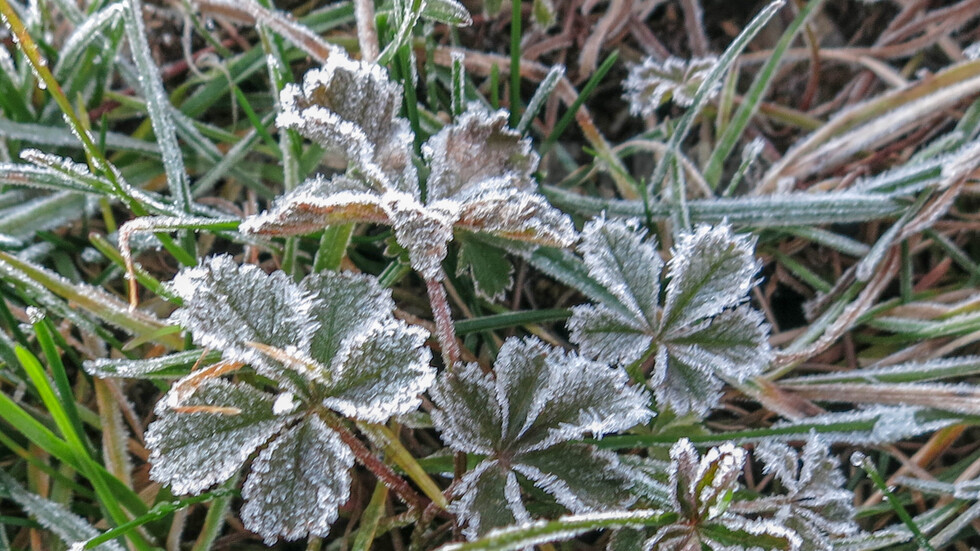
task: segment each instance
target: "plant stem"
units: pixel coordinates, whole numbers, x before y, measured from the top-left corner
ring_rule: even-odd
[[[452,319],[451,310],[445,290],[441,282],[433,279],[426,279],[426,285],[436,327],[436,336],[442,350],[442,357],[447,369],[453,371],[460,361],[461,353],[455,335],[455,329]]]
[[[406,481],[395,473],[389,466],[379,459],[334,415],[323,410],[319,416],[329,427],[337,432],[341,439],[352,451],[355,457],[363,466],[369,470],[383,483],[393,491],[409,506],[420,511],[424,510],[428,502],[412,489]]]
[[[355,0],[354,4],[358,41],[361,52],[362,60],[366,62],[373,62],[378,58],[380,51],[377,30],[375,26],[375,14],[373,0]]]

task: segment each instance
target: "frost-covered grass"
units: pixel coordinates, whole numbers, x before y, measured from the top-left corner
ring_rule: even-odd
[[[0,0],[0,527],[0,549],[344,549],[783,550],[966,549],[980,539],[980,378],[976,170],[980,167],[980,31],[975,0],[928,8],[928,2],[776,1],[742,13],[702,0],[590,3],[555,0],[471,3],[443,0],[274,5],[265,0],[203,0],[148,6],[137,0],[23,2]]]

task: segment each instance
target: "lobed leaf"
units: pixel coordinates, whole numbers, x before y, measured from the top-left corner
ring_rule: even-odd
[[[663,61],[648,56],[642,63],[631,68],[629,75],[624,83],[627,98],[630,103],[630,112],[635,115],[652,116],[661,105],[672,99],[679,106],[687,107],[693,104],[695,94],[708,75],[718,64],[718,57],[710,56],[685,60],[672,56]],[[708,93],[709,97],[717,94],[721,84],[716,82]]]
[[[350,491],[351,477],[349,472],[354,462],[353,454],[336,433],[330,429],[316,415],[308,415],[299,423],[274,439],[257,457],[242,490],[242,496],[246,500],[241,512],[246,527],[262,536],[268,546],[274,544],[279,537],[289,540],[310,536],[327,536],[331,525],[338,518],[338,508],[346,502]]]
[[[239,469],[256,449],[267,441],[287,423],[288,418],[277,415],[274,410],[275,397],[242,383],[229,383],[220,379],[210,379],[203,383],[190,395],[173,404],[168,403],[175,390],[157,404],[157,420],[150,424],[146,436],[147,447],[151,452],[149,460],[151,464],[150,476],[156,481],[169,485],[175,494],[196,494],[219,482],[226,480]]]
[[[176,275],[169,286],[183,301],[182,306],[171,315],[170,319],[191,331],[197,345],[222,350],[226,359],[275,369],[267,358],[247,343],[256,342],[278,348],[308,348],[316,327],[310,317],[310,310],[319,305],[308,295],[304,293],[281,271],[268,275],[255,265],[237,265],[230,256],[222,255],[205,260],[197,267],[183,270]]]

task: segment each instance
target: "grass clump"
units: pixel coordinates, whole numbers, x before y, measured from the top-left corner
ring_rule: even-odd
[[[6,39],[0,49],[0,549],[526,549],[965,549],[977,539],[980,411],[975,174],[980,162],[980,63],[971,56],[978,29],[971,0],[935,7],[822,1],[761,4],[745,14],[699,0],[598,5],[542,0],[474,5],[445,0],[279,5],[263,1],[194,0],[162,6],[136,0],[33,3],[0,0]]]

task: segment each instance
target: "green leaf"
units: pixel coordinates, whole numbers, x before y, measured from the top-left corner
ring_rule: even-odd
[[[151,478],[170,486],[175,494],[196,494],[219,482],[226,480],[240,468],[251,454],[284,426],[289,419],[275,414],[273,406],[276,397],[240,383],[232,384],[220,379],[211,379],[202,384],[188,397],[180,397],[181,387],[176,387],[156,406],[157,418],[149,427],[146,436],[147,446],[150,450]]]
[[[267,358],[247,343],[254,342],[282,349],[289,347],[307,348],[316,328],[309,313],[314,304],[282,271],[268,275],[255,265],[239,265],[229,256],[222,255],[205,260],[197,267],[183,270],[176,275],[170,285],[172,289],[183,301],[183,305],[172,314],[170,319],[190,330],[196,343],[202,346],[221,350],[227,360],[239,361],[270,369],[276,369]]]
[[[502,250],[477,240],[467,238],[468,233],[462,233],[457,268],[457,277],[467,274],[472,278],[477,295],[491,302],[503,299],[507,290],[512,286],[513,267]]]
[[[464,525],[463,534],[469,539],[475,539],[483,535],[495,527],[504,526],[530,521],[530,516],[521,500],[519,487],[515,473],[494,460],[489,460],[481,463],[462,477],[456,494],[462,496],[450,504],[450,510],[458,515]]]
[[[349,472],[354,462],[353,454],[336,433],[330,429],[316,416],[308,415],[298,424],[277,437],[261,452],[253,464],[242,490],[246,502],[242,509],[242,519],[251,530],[263,536],[267,545],[273,545],[279,537],[290,540],[308,536],[326,536],[332,523],[337,519],[339,507],[347,501],[350,491],[351,477]]]

